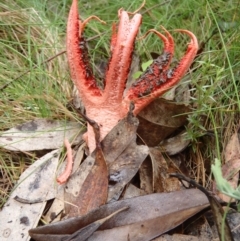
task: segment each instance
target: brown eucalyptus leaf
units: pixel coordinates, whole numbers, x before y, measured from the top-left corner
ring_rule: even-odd
[[[71,175],[68,180],[68,181],[65,186],[65,192],[76,197],[78,196],[81,188],[94,165],[95,163],[95,158],[91,156],[88,156],[83,162],[77,170],[73,173]]]
[[[141,196],[147,194],[144,191],[130,183],[126,188],[124,191],[123,198],[124,199],[125,199]]]
[[[116,215],[106,222],[86,240],[91,241],[99,240],[111,241],[117,238],[118,241],[129,241],[127,240],[135,241],[150,240],[177,226],[193,215],[202,210],[208,206],[208,200],[203,193],[196,189],[190,189],[169,193],[153,194],[127,199],[110,203],[106,205],[102,206],[83,216],[69,219],[52,224],[29,230],[31,237],[38,241],[58,241],[63,240],[69,235],[94,222],[105,217],[118,210],[124,207],[128,207],[129,209]]]
[[[183,132],[173,137],[163,140],[159,145],[162,151],[167,153],[167,154],[171,156],[171,155],[175,155],[181,152],[189,145],[190,141],[190,140],[186,138],[185,132]]]
[[[136,132],[139,122],[137,118],[133,116],[132,116],[130,112],[127,117],[121,120],[108,134],[101,143],[106,162],[109,164],[112,162],[114,162],[117,157],[122,153],[131,142],[135,141],[136,137]]]
[[[83,181],[82,185],[78,187],[78,191],[74,193],[68,193],[68,195],[65,195],[65,202],[66,200],[65,209],[68,217],[80,216],[85,214],[98,207],[106,203],[107,199],[108,187],[108,173],[107,166],[102,151],[99,147],[96,151],[95,160],[91,162],[93,163],[86,177]],[[66,190],[68,187],[66,185]]]
[[[56,149],[62,147],[65,138],[70,140],[74,139],[74,143],[78,143],[81,139],[81,135],[84,131],[83,126],[78,123],[74,122],[68,122],[52,120],[42,119],[37,119],[17,126],[3,133],[0,137],[0,146],[6,149],[16,151],[24,151],[45,150]]]
[[[203,240],[203,239],[200,240],[199,238],[191,235],[175,234],[172,235],[166,234],[152,240],[153,241],[199,241]],[[205,241],[211,241],[208,239],[204,239],[204,240]],[[216,239],[215,241],[217,241]]]
[[[150,157],[148,156],[143,163],[139,170],[140,185],[140,189],[144,191],[146,194],[150,194],[153,193],[153,180],[152,167],[152,163]]]
[[[66,240],[67,241],[83,241],[90,237],[93,233],[95,231],[105,222],[110,219],[115,215],[119,213],[120,212],[124,211],[128,209],[128,207],[124,207],[118,210],[106,217],[98,220],[86,226],[69,236]]]
[[[169,177],[168,173],[175,172],[175,171],[171,165],[168,165],[164,157],[159,149],[155,148],[151,148],[149,149],[150,153],[150,156],[152,161],[153,175],[153,192],[169,192],[176,191],[180,189],[179,181],[175,178],[171,177]]]
[[[57,190],[55,186],[55,175],[59,159],[60,151],[58,150],[54,150],[41,158],[35,162],[27,169],[23,172],[18,183],[13,191],[10,196],[0,213],[0,240],[21,240],[26,241],[30,239],[28,232],[29,229],[36,227],[40,219],[47,200],[52,199],[56,196]]]
[[[157,99],[150,104],[143,110],[142,110],[138,116],[140,122],[138,130],[138,133],[140,136],[148,146],[155,146],[159,144],[163,140],[177,129],[187,123],[187,114],[190,110],[188,106],[181,104],[174,103],[163,99]]]
[[[109,171],[109,183],[108,202],[111,201],[118,200],[126,184],[131,181],[131,179],[135,176],[139,169],[143,161],[144,161],[148,154],[148,147],[143,145],[139,146],[133,141],[116,160],[108,165]]]

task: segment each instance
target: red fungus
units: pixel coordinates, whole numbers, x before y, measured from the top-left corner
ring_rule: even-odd
[[[102,91],[97,85],[88,62],[87,50],[83,36],[84,27],[86,23],[79,20],[78,11],[77,0],[73,0],[69,15],[67,27],[67,55],[72,79],[78,90],[86,110],[87,117],[97,122],[101,129],[100,130],[101,139],[103,139],[118,122],[118,121],[126,116],[131,100],[135,105],[134,114],[136,115],[152,101],[164,93],[179,82],[190,66],[198,50],[198,43],[194,34],[186,30],[176,30],[185,33],[190,36],[191,40],[188,46],[186,53],[179,63],[177,67],[173,69],[168,69],[174,52],[174,42],[172,37],[168,31],[164,29],[166,36],[152,29],[148,32],[153,32],[164,41],[164,49],[163,54],[154,60],[152,64],[140,78],[130,87],[125,96],[123,94],[131,63],[131,58],[134,48],[134,43],[143,17],[139,14],[135,14],[130,20],[127,11],[119,10],[118,14],[120,19],[117,30],[115,25],[113,25],[113,32],[111,42],[111,57],[105,79],[105,87]],[[88,123],[87,138],[90,154],[95,148],[95,141],[92,127]]]

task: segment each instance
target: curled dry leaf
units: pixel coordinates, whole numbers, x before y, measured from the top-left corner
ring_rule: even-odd
[[[175,227],[190,217],[208,206],[208,201],[205,195],[196,189],[189,189],[170,193],[152,194],[114,202],[108,204],[96,209],[82,217],[73,218],[30,230],[31,237],[38,241],[59,241],[69,237],[69,235],[74,233],[92,223],[103,218],[124,207],[128,207],[129,209],[116,215],[106,222],[86,240],[91,241],[99,240],[112,241],[113,237],[117,237],[119,241],[125,241],[129,240],[134,241],[145,241],[150,240]]]
[[[51,120],[43,119],[38,119],[19,125],[3,133],[0,137],[0,146],[6,149],[16,151],[26,151],[43,150],[47,150],[56,149],[62,147],[65,138],[70,140],[74,139],[74,143],[78,143],[81,139],[81,135],[83,132],[83,126],[78,123],[74,122],[68,122]]]
[[[116,215],[120,212],[124,211],[128,209],[128,207],[124,207],[120,209],[111,214],[104,218],[98,220],[88,225],[77,231],[68,237],[65,241],[83,241],[90,237],[100,226],[108,220],[112,218],[112,217]]]
[[[139,118],[140,124],[138,129],[138,133],[140,136],[148,146],[155,146],[159,144],[163,140],[177,129],[187,123],[187,113],[190,112],[190,108],[183,104],[179,104],[167,101],[163,99],[157,99],[150,104],[143,110],[139,114]]]

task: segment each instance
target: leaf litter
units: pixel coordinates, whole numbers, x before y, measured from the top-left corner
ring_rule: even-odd
[[[40,228],[32,229],[37,225],[48,199],[55,199],[52,206],[47,214],[44,218],[55,225],[61,225],[69,220],[71,222],[79,219],[79,216],[87,218],[90,213],[98,212],[101,208],[106,206],[105,212],[99,219],[105,218],[124,206],[122,204],[126,187],[140,169],[140,181],[144,180],[141,170],[144,162],[150,152],[150,175],[146,173],[144,177],[150,177],[151,188],[146,192],[143,187],[139,189],[133,185],[135,190],[142,195],[149,193],[149,195],[142,196],[144,200],[139,203],[141,210],[144,205],[153,210],[158,210],[159,205],[163,206],[168,203],[171,205],[164,208],[167,212],[158,213],[159,216],[152,216],[150,210],[144,211],[146,216],[134,221],[133,216],[141,216],[139,210],[130,212],[131,208],[138,204],[135,198],[141,197],[130,197],[124,207],[132,207],[123,212],[125,217],[124,222],[119,219],[121,224],[102,230],[104,224],[87,239],[90,240],[111,240],[114,233],[119,235],[119,240],[126,240],[126,237],[130,237],[130,240],[149,240],[175,227],[199,211],[208,206],[208,202],[204,201],[200,203],[195,200],[195,196],[200,201],[202,197],[194,194],[191,202],[186,197],[187,193],[195,190],[184,190],[187,192],[174,192],[167,194],[164,193],[153,196],[152,192],[166,191],[168,176],[168,166],[159,149],[150,149],[145,145],[136,145],[136,133],[138,126],[138,119],[129,113],[127,117],[119,122],[101,143],[101,149],[97,150],[83,161],[83,146],[80,147],[75,156],[78,156],[71,175],[67,183],[61,186],[57,185],[55,179],[61,169],[57,165],[61,151],[57,150],[58,156],[52,169],[52,173],[48,174],[52,179],[52,187],[45,190],[48,196],[44,192],[39,194],[26,192],[15,195],[19,198],[13,201],[22,207],[24,201],[24,205],[32,206],[34,200],[40,201],[33,205],[39,205],[35,210],[38,216],[30,219],[34,219],[34,225],[29,226],[31,236],[36,240],[56,240],[63,237],[61,233],[57,233],[52,236],[52,232],[51,227],[49,232],[48,226],[52,227],[51,224],[40,227],[42,233],[38,234]],[[90,224],[95,227],[92,223],[98,221],[98,218],[89,223],[79,226],[71,232],[71,236],[77,234],[77,238],[81,240],[87,240],[81,237],[81,226],[86,231],[86,225]],[[34,172],[22,182],[28,187],[28,183],[42,175],[41,172],[44,168],[40,171]],[[164,224],[162,228],[156,227],[159,222],[163,222],[167,218],[170,222]],[[154,197],[158,200],[156,207],[152,205],[150,200]],[[8,222],[3,218],[5,223],[4,230],[9,230]],[[69,239],[69,230],[63,236]],[[68,218],[64,221],[59,221],[61,217]],[[30,240],[27,231],[25,240]],[[176,202],[172,203],[165,199],[172,199]],[[112,204],[116,204],[116,208],[112,210]],[[185,196],[184,201],[180,198],[183,194]],[[109,175],[109,185],[106,181]],[[172,208],[178,206],[178,211]],[[178,183],[175,190],[179,190]],[[49,179],[47,179],[47,185],[49,185]],[[179,209],[181,205],[184,211]],[[17,213],[16,220],[20,216]],[[103,190],[108,191],[105,195]],[[110,203],[103,206],[101,206],[106,203]],[[63,231],[63,227],[59,228]]]
[[[89,209],[84,207],[84,202],[81,201],[85,198],[85,205],[87,205],[91,202],[99,202],[99,197],[98,192],[100,193],[102,189],[97,177],[101,177],[102,172],[101,169],[97,171],[98,175],[92,176],[94,172],[94,165],[98,167],[100,165],[96,165],[96,161],[101,160],[103,164],[106,162],[109,173],[109,178],[110,182],[108,192],[108,202],[112,203],[116,203],[120,202],[120,208],[122,208],[121,201],[117,201],[120,197],[125,187],[136,174],[142,163],[146,158],[149,152],[147,146],[136,144],[136,132],[138,125],[138,120],[130,114],[120,122],[109,134],[102,143],[102,152],[97,152],[97,150],[93,156],[88,156],[86,160],[78,167],[75,166],[75,170],[70,178],[68,183],[64,186],[65,192],[65,211],[70,217],[72,212],[68,210],[67,206],[74,207],[72,213],[76,214],[71,216],[79,216],[79,205],[83,207],[84,211],[80,215],[88,215],[89,211],[100,206],[106,202],[105,201],[95,204]],[[59,192],[57,192],[56,182],[53,177],[51,188],[45,189],[47,194],[40,192],[40,194],[25,192],[21,192],[17,195],[18,199],[13,201],[18,202],[18,205],[23,205],[22,201],[24,200],[24,204],[29,206],[36,202],[36,205],[42,204],[39,211],[37,211],[38,215],[34,221],[37,223],[45,206],[48,199],[52,198],[62,199],[57,196],[61,194],[62,187],[59,187]],[[39,177],[43,175],[42,173],[45,168],[40,168],[39,171],[33,172],[33,174],[26,178],[24,184],[28,189],[29,185],[26,183],[33,183],[38,181]],[[136,231],[139,224],[126,223],[128,224],[125,228],[117,226],[115,231],[123,234],[123,239],[127,233],[127,235],[132,235],[131,233],[132,225]],[[55,166],[50,170],[54,173],[48,173],[47,176],[56,177],[57,169],[58,157],[55,162]],[[146,221],[145,219],[137,220],[143,222],[145,226],[149,226],[148,231],[156,221],[154,216],[153,221]],[[50,210],[55,213],[61,213],[62,204],[61,202],[57,204],[58,210]],[[69,200],[69,195],[79,197],[80,201]],[[94,191],[90,187],[90,182],[93,182],[98,191]],[[106,234],[105,231],[100,234],[103,235],[110,240],[111,234]],[[170,226],[160,232],[166,232],[166,230],[173,228],[172,224],[169,223]],[[151,238],[160,234],[159,231],[156,235],[154,230],[152,231]],[[186,218],[183,214],[179,223],[183,222]],[[130,202],[133,200],[132,206],[136,204],[134,199],[126,199]],[[194,211],[190,212],[192,216],[196,211],[194,207]],[[49,179],[46,177],[47,185],[49,184]],[[75,232],[79,232],[79,227]],[[148,196],[144,196],[145,197],[148,201]],[[57,152],[59,158],[59,149]],[[89,191],[89,196],[87,195],[87,191]],[[73,220],[77,219],[79,217],[75,217]],[[206,202],[203,207],[207,206]],[[30,167],[27,171],[31,171]],[[83,194],[86,195],[83,199]],[[145,203],[145,206],[150,204]],[[172,215],[168,214],[169,218]],[[44,186],[42,184],[38,186]],[[160,201],[161,203],[166,201]],[[137,211],[137,217],[139,214]],[[92,237],[94,238],[95,233]],[[80,155],[81,160],[82,155]],[[32,231],[30,233],[32,236]],[[32,228],[33,226],[28,227]]]
[[[8,150],[19,151],[26,151],[47,150],[56,149],[61,147],[64,140],[66,138],[71,141],[73,138],[75,143],[79,143],[81,140],[81,135],[83,132],[83,126],[78,123],[74,122],[68,122],[52,120],[42,119],[38,119],[25,123],[21,124],[2,133],[0,137],[0,146]]]
[[[201,210],[209,206],[206,196],[196,189],[190,189],[181,191],[169,193],[158,193],[112,202],[96,209],[84,216],[72,218],[52,224],[30,230],[30,234],[35,240],[44,241],[50,240],[58,241],[68,238],[70,234],[74,233],[92,223],[107,216],[124,207],[128,207],[127,210],[116,215],[102,225],[88,240],[104,240],[109,241],[113,239],[113,237],[117,237],[117,240],[150,240],[171,229]]]
[[[38,223],[47,202],[47,200],[54,198],[57,192],[57,186],[55,186],[55,179],[54,181],[55,174],[58,164],[60,152],[59,150],[54,150],[46,155],[35,162],[26,170],[22,174],[17,184],[11,194],[3,209],[1,210],[0,215],[0,236],[1,240],[29,240],[28,230],[36,226]]]
[[[172,102],[166,100],[162,98],[159,98],[149,104],[149,106],[140,112],[139,117],[140,124],[138,129],[138,133],[140,136],[148,146],[153,147],[157,145],[167,137],[182,126],[187,123],[187,115],[190,111],[189,107],[183,104],[179,104]]]
[[[177,171],[179,167],[172,167],[162,153],[162,147],[149,148],[145,145],[136,145],[138,120],[129,113],[106,137],[101,144],[101,149],[97,151],[82,161],[84,154],[84,144],[77,148],[74,153],[75,158],[73,170],[68,182],[61,186],[57,185],[55,179],[61,169],[58,165],[60,158],[61,148],[49,153],[41,158],[25,171],[21,177],[18,185],[11,195],[8,201],[0,214],[1,220],[1,230],[0,237],[10,241],[12,237],[29,240],[28,229],[31,236],[36,240],[60,240],[64,238],[68,240],[110,240],[118,234],[119,240],[150,240],[172,229],[209,205],[206,200],[202,203],[198,203],[199,197],[195,189],[178,191],[180,188],[178,180],[170,177],[168,173]],[[74,132],[66,132],[67,128],[58,129],[52,132],[52,127],[43,128],[45,122],[41,120],[23,125],[3,134],[2,138],[6,138],[6,133],[10,134],[13,138],[11,144],[6,148],[20,151],[29,150],[29,143],[22,145],[24,139],[33,139],[33,147],[37,145],[34,139],[39,142],[42,134],[51,133],[53,140],[59,139],[63,140],[66,135],[74,139],[76,135],[76,130],[80,128],[76,122],[67,126],[74,129]],[[138,205],[137,198],[143,198],[145,204],[140,203],[141,208],[147,206],[151,209],[159,210],[159,206],[169,203],[169,207],[165,207],[166,213],[162,212],[157,216],[152,216],[151,211],[147,209],[145,216],[135,220],[134,216],[139,216],[139,210],[131,211],[134,205]],[[171,152],[171,143],[167,149],[168,154],[176,154],[189,144],[178,138],[175,142],[177,147]],[[231,163],[237,160],[238,154],[235,149],[226,149],[229,156],[225,158]],[[167,192],[172,191],[168,194],[162,193],[154,197],[158,200],[158,206],[154,206],[149,199],[153,192]],[[42,215],[49,199],[55,199],[47,214]],[[41,227],[35,228],[41,217],[48,223],[54,223]],[[17,129],[21,129],[22,139],[13,139],[17,137],[13,133]],[[183,119],[176,122],[176,127],[170,127],[176,130],[186,121]],[[139,173],[140,187],[133,185],[137,173]],[[59,148],[63,145],[59,142],[50,145],[51,149]],[[178,198],[183,196],[189,195],[188,203]],[[129,208],[120,214],[114,213],[122,208]],[[81,139],[81,133],[73,143],[79,143]],[[40,148],[48,149],[48,141]],[[157,143],[163,139],[160,132]],[[58,128],[61,124],[57,121],[54,128]],[[81,220],[80,226],[75,227],[75,223]],[[176,211],[175,206],[184,208]],[[222,212],[218,218],[221,223]],[[96,213],[104,211],[100,216]],[[47,161],[50,157],[51,166]],[[169,202],[172,197],[175,202]],[[6,220],[6,217],[11,217],[11,220]],[[123,222],[122,215],[126,216]],[[126,199],[127,203],[121,204]],[[111,207],[115,204],[114,211]],[[60,221],[63,217],[67,220]],[[167,125],[173,125],[170,121]],[[49,182],[49,176],[53,178]],[[116,224],[112,225],[113,219]],[[192,195],[187,194],[193,191]],[[101,190],[106,190],[106,194]],[[110,220],[111,225],[107,225]],[[159,226],[159,222],[164,224]],[[74,227],[69,230],[69,226]],[[30,186],[35,187],[31,190]],[[68,226],[66,230],[64,225]]]

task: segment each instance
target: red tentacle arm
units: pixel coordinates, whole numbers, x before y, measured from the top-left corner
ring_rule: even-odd
[[[164,49],[163,54],[153,61],[153,63],[139,79],[129,89],[125,97],[123,95],[130,68],[136,37],[141,24],[142,18],[141,14],[131,14],[120,9],[118,13],[119,19],[118,25],[113,24],[113,32],[111,40],[111,57],[105,79],[105,87],[102,91],[97,85],[88,61],[88,55],[83,36],[84,27],[89,20],[83,22],[79,21],[77,0],[73,0],[69,15],[67,27],[67,55],[72,79],[78,90],[86,110],[87,117],[97,122],[100,127],[100,138],[103,139],[118,122],[118,121],[126,116],[131,100],[135,103],[134,115],[136,115],[145,107],[156,98],[164,93],[170,88],[179,82],[191,64],[197,52],[198,46],[197,39],[190,31],[184,30],[176,30],[190,35],[191,40],[186,53],[176,68],[172,70],[168,70],[174,51],[174,42],[170,33],[163,28],[165,35],[160,33],[155,30],[148,31],[153,32],[164,42]],[[95,142],[94,133],[92,127],[88,124],[87,138],[90,154],[95,148]],[[130,20],[129,15],[134,15]]]
[[[114,49],[106,76],[106,86],[104,92],[107,93],[108,102],[116,102],[120,104],[122,100],[123,93],[125,88],[125,84],[127,80],[131,63],[131,59],[134,48],[134,44],[141,22],[142,18],[140,14],[135,14],[131,20],[130,20],[127,12],[120,9],[119,13],[120,21],[118,27],[118,31],[116,40],[114,45]]]
[[[67,28],[67,53],[71,77],[76,86],[83,101],[85,103],[89,102],[91,98],[97,96],[102,96],[102,91],[97,87],[96,82],[93,76],[90,68],[88,65],[88,59],[86,51],[85,43],[82,34],[83,27],[82,24],[83,24],[79,19],[77,4],[77,0],[73,0],[72,6],[69,13]]]
[[[185,30],[178,30],[176,31],[185,33],[190,36],[191,40],[188,46],[187,50],[185,54],[176,67],[172,69],[168,69],[173,55],[174,49],[174,44],[173,39],[169,32],[164,29],[166,33],[167,38],[160,33],[155,30],[150,30],[159,36],[164,42],[164,49],[163,54],[153,61],[153,62],[137,81],[132,85],[128,91],[124,99],[124,103],[127,107],[132,100],[135,104],[134,114],[136,115],[144,108],[155,99],[163,94],[178,83],[187,71],[194,59],[196,55],[198,48],[198,43],[197,39],[194,34],[189,31]]]

